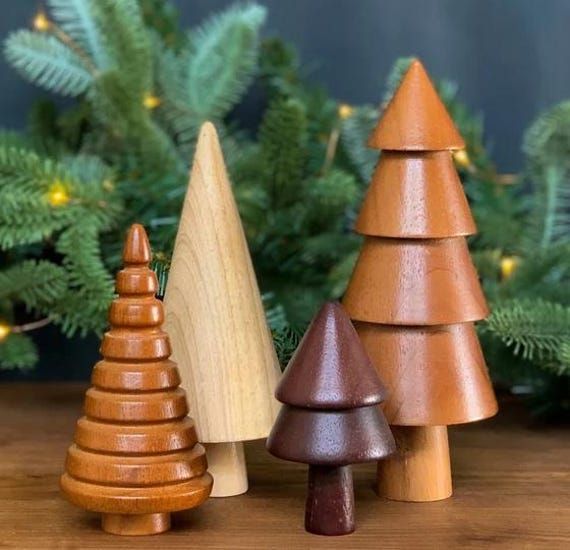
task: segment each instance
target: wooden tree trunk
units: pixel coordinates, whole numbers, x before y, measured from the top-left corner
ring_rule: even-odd
[[[231,443],[212,443],[204,444],[207,454],[208,466],[208,470],[214,478],[214,485],[210,497],[224,497],[233,496],[245,493],[248,489],[247,468],[245,459],[243,443],[239,442]]]
[[[325,466],[309,465],[308,484],[308,491],[306,504],[305,525],[306,530],[314,534],[327,535],[340,535],[352,533],[355,529],[354,514],[354,501],[353,482],[351,466]]]
[[[391,426],[398,450],[397,454],[392,457],[378,463],[378,489],[379,495],[393,500],[418,502],[435,501],[445,499],[451,496],[452,492],[451,472],[447,431],[447,426]]]

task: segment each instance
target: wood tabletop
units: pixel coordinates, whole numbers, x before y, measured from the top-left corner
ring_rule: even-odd
[[[452,498],[441,502],[416,504],[380,500],[373,491],[374,465],[354,467],[357,531],[352,535],[332,538],[306,534],[303,528],[307,467],[274,459],[266,453],[261,441],[246,445],[251,490],[245,495],[223,499],[211,499],[198,509],[174,514],[172,531],[153,537],[121,537],[105,534],[99,528],[97,515],[73,507],[60,496],[58,484],[67,447],[71,442],[75,421],[80,416],[85,385],[61,384],[3,384],[0,388],[0,548],[36,549],[75,548],[296,549],[318,549],[517,548],[570,548],[570,430],[559,427],[529,427],[528,418],[519,404],[505,403],[498,417],[492,420],[450,429],[455,493]]]

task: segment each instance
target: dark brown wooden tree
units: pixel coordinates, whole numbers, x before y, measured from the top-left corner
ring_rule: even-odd
[[[385,398],[385,390],[347,315],[338,303],[329,303],[324,306],[314,319],[290,362],[276,391],[276,398],[284,404],[267,441],[267,449],[276,456],[288,460],[309,464],[308,491],[306,507],[305,527],[309,532],[326,535],[342,535],[354,531],[354,502],[351,464],[382,459],[395,451],[395,444],[387,423],[378,405]]]
[[[198,444],[194,422],[187,416],[188,408],[185,392],[179,387],[180,378],[176,364],[169,359],[171,351],[168,336],[161,328],[164,316],[162,303],[156,299],[157,281],[155,274],[148,266],[151,256],[148,239],[143,226],[136,224],[130,228],[123,253],[125,267],[117,274],[116,285],[118,296],[111,305],[109,315],[111,328],[104,336],[101,347],[103,359],[95,365],[92,376],[92,387],[86,392],[84,415],[77,423],[74,440],[68,452],[64,473],[61,478],[61,488],[69,500],[78,506],[102,514],[102,527],[107,532],[125,535],[149,535],[167,530],[170,525],[170,512],[196,507],[208,498],[212,487],[212,478],[208,472],[204,448]]]
[[[383,150],[356,224],[356,231],[366,237],[343,302],[389,393],[384,411],[398,443],[399,454],[378,464],[378,487],[380,494],[392,499],[418,501],[438,500],[450,496],[452,489],[446,425],[473,421],[495,415],[497,405],[473,323],[487,316],[488,310],[464,237],[475,233],[476,228],[451,156],[451,150],[464,148],[464,143],[422,65],[417,59],[411,65],[369,140],[369,146]]]

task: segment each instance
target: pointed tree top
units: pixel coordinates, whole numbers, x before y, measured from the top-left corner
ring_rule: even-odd
[[[386,393],[371,362],[366,353],[350,320],[341,305],[337,303],[329,303],[324,305],[314,319],[286,369],[276,392],[277,399],[282,402],[299,407],[317,409],[346,409],[373,405],[382,402]]]
[[[421,62],[416,59],[411,64],[369,139],[368,144],[371,148],[390,150],[434,151],[439,150],[452,150],[465,148],[465,144],[454,124]]]
[[[151,251],[148,237],[144,228],[141,224],[133,224],[129,229],[123,251],[123,260],[125,264],[145,265],[149,263],[151,259]]]

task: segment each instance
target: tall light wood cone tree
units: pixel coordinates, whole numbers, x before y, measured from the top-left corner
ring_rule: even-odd
[[[451,156],[451,150],[464,148],[464,143],[420,62],[416,60],[411,65],[369,140],[369,146],[383,151],[356,224],[356,231],[366,237],[343,302],[380,376],[389,389],[385,411],[398,445],[398,455],[378,464],[378,488],[381,495],[397,500],[426,501],[448,498],[452,492],[447,425],[474,421],[495,415],[497,406],[473,323],[487,316],[488,310],[476,272],[470,258],[465,237],[477,231]]]
[[[182,385],[188,394],[200,441],[206,445],[210,472],[214,477],[213,496],[231,496],[248,491],[247,474],[242,442],[267,437],[279,408],[273,392],[280,377],[280,370],[264,311],[245,236],[226,170],[222,152],[214,125],[207,122],[201,128],[188,189],[183,208],[165,296],[166,326],[172,339],[173,357],[178,363],[182,378]]]

